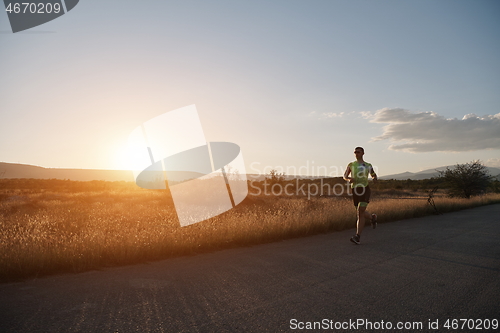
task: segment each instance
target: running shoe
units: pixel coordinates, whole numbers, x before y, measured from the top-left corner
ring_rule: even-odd
[[[356,244],[357,245],[361,244],[360,243],[360,237],[358,235],[354,235],[356,236],[351,237],[350,241]]]
[[[371,217],[371,224],[373,229],[375,229],[377,226],[377,216],[376,214],[372,214]]]

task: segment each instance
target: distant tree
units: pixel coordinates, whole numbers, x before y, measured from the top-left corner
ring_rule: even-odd
[[[448,188],[449,197],[458,197],[469,198],[475,195],[483,194],[491,184],[492,179],[486,167],[478,160],[463,164],[457,164],[454,168],[450,169],[449,167],[443,171],[439,171],[441,180],[442,178]]]
[[[283,182],[285,179],[285,173],[278,173],[278,171],[273,169],[273,170],[270,171],[269,176],[268,178],[271,184],[274,184]]]
[[[496,178],[495,176],[491,184],[491,190],[496,193],[500,193],[500,181],[497,176]]]

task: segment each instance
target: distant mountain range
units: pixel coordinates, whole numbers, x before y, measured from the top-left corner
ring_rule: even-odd
[[[87,169],[74,169],[46,168],[38,166],[0,162],[0,179],[24,178],[43,179],[67,179],[77,181],[90,181],[94,180],[113,181],[126,181],[133,182],[134,180],[133,172],[128,170],[109,170]],[[193,172],[169,172],[170,177],[169,180],[178,182],[183,180],[196,178],[200,176],[201,174]]]
[[[133,172],[126,170],[109,170],[87,169],[69,169],[51,168],[22,164],[0,162],[0,179],[24,178],[45,179],[66,179],[78,181],[90,181],[94,180],[115,181],[127,181],[134,182]],[[397,174],[382,176],[379,179],[390,179],[403,180],[410,179],[414,180],[427,179],[438,176],[438,171],[444,171],[447,167],[434,168],[414,173],[408,172]],[[202,174],[178,171],[170,174],[169,180],[176,181],[181,181],[198,177]],[[263,180],[269,175],[248,174],[246,179],[258,181]],[[293,178],[308,179],[323,178],[325,177],[302,176],[286,175],[285,179],[295,179]],[[492,176],[500,177],[500,168],[486,167]],[[451,168],[455,166],[448,166]]]
[[[134,181],[132,171],[116,170],[105,170],[83,169],[69,169],[51,168],[22,164],[8,163],[0,162],[0,178],[23,178],[46,179],[65,179],[81,181],[101,180],[112,181]]]
[[[429,169],[414,173],[410,172],[406,172],[392,175],[381,176],[380,179],[389,180],[387,179],[404,180],[408,179],[417,180],[428,179],[439,176],[439,171],[444,171],[448,167],[452,169],[454,165],[450,166],[439,167],[434,169]],[[500,176],[500,168],[487,167],[488,172],[489,170],[490,175],[498,177]]]

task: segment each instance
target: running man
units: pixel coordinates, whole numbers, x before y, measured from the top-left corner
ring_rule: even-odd
[[[371,191],[368,184],[368,175],[370,174],[375,182],[378,178],[371,165],[363,160],[364,150],[362,147],[356,147],[354,153],[357,160],[352,162],[347,166],[343,179],[351,183],[354,205],[357,210],[357,234],[350,239],[354,244],[360,244],[360,238],[365,224],[365,220],[369,220],[373,228],[375,229],[377,225],[377,218],[376,214],[371,214],[366,210],[369,202]],[[348,177],[350,173],[352,177]]]

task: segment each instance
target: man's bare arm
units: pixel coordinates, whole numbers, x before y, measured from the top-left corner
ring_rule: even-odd
[[[351,172],[350,166],[348,165],[344,174],[343,179],[347,181],[352,182],[353,180],[353,178],[351,177],[349,177],[349,175]]]

